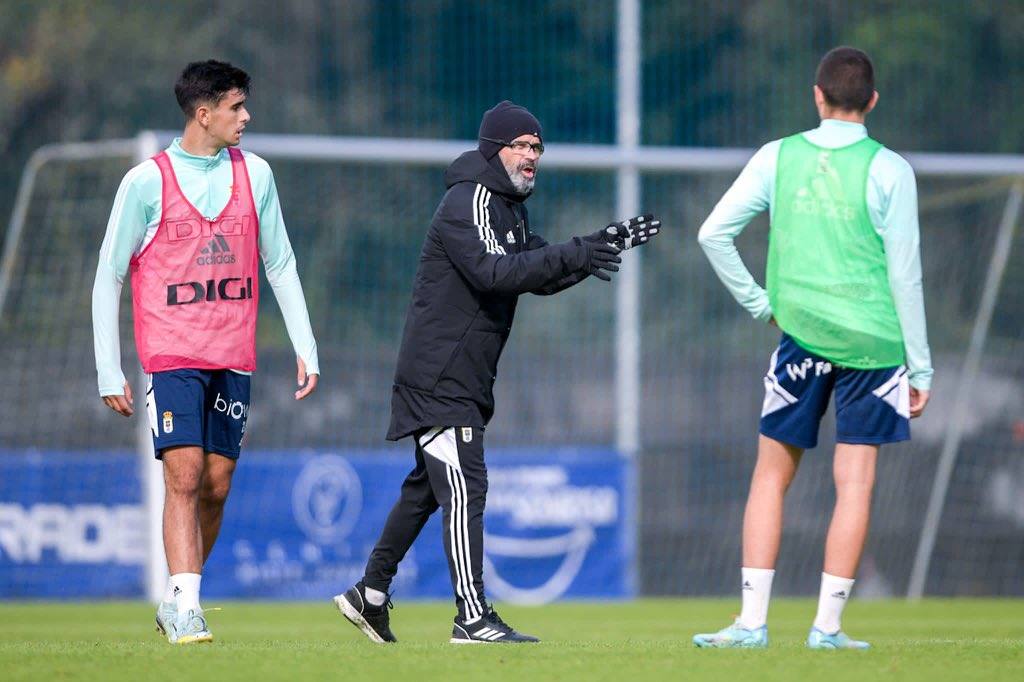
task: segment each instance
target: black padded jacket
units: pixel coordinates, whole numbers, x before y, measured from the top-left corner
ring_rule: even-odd
[[[387,439],[396,440],[433,426],[462,426],[485,427],[494,412],[493,388],[499,359],[510,332],[518,298],[523,292],[549,296],[584,280],[587,251],[578,238],[554,246],[531,232],[523,195],[517,194],[497,156],[489,161],[476,149],[458,157],[445,172],[447,191],[433,217],[423,245],[404,328],[393,386],[391,418]]]

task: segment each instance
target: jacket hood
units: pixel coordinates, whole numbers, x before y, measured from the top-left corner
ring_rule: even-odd
[[[501,195],[512,201],[519,202],[525,201],[529,194],[521,194],[516,191],[498,156],[488,160],[479,150],[475,149],[464,153],[454,160],[445,173],[445,182],[447,189],[461,182],[472,182],[481,184],[493,192]]]

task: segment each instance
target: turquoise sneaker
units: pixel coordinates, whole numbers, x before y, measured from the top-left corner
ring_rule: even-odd
[[[766,624],[754,630],[744,628],[738,620],[730,626],[715,633],[698,634],[693,637],[693,643],[699,648],[766,648],[769,642]]]
[[[158,606],[156,613],[156,628],[158,632],[170,640],[170,634],[173,630],[174,623],[177,619],[177,608],[175,602],[161,602]]]
[[[212,642],[213,637],[207,626],[202,610],[190,610],[183,614],[179,613],[171,630],[172,635],[168,638],[171,643],[181,645],[186,644]]]
[[[831,650],[844,649],[865,650],[870,648],[869,642],[854,640],[841,631],[831,634],[827,634],[812,626],[807,639],[807,647],[811,649]]]

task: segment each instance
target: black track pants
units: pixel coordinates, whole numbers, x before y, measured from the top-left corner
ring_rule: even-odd
[[[390,512],[380,537],[369,558],[364,579],[365,586],[386,592],[402,560],[431,514],[440,506],[443,510],[443,540],[459,613],[464,620],[472,621],[481,616],[485,607],[482,573],[483,553],[483,518],[487,489],[487,471],[484,462],[483,429],[468,427],[436,427],[416,435],[416,464],[403,483],[400,498]]]

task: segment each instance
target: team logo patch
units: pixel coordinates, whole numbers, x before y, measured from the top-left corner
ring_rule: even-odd
[[[165,434],[169,434],[173,432],[173,412],[169,411],[163,411],[163,430]]]
[[[473,436],[472,427],[461,427],[461,436],[464,443],[471,443]]]

